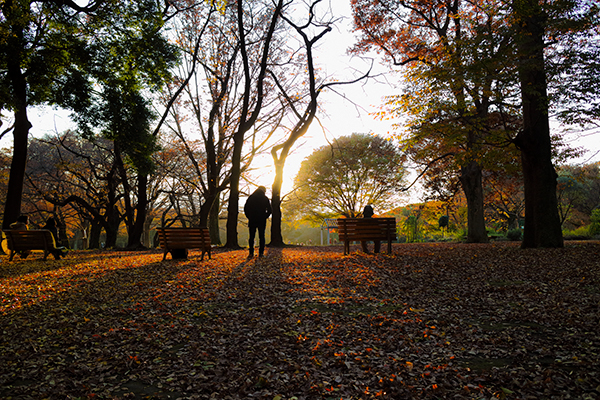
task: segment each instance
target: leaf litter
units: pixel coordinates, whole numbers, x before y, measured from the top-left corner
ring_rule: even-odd
[[[211,261],[201,261],[193,251],[189,260],[161,262],[162,254],[155,252],[80,252],[61,261],[30,260],[3,262],[0,274],[1,328],[0,399],[377,399],[421,398],[442,399],[600,399],[600,247],[598,242],[569,242],[564,249],[521,249],[515,244],[395,244],[393,255],[368,255],[356,251],[345,257],[339,247],[294,247],[270,250],[264,259],[245,260],[245,251],[218,251]]]

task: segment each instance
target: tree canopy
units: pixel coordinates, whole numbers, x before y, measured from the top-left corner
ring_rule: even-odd
[[[13,134],[14,138],[13,154],[3,226],[7,227],[18,215],[20,210],[27,153],[27,141],[31,124],[27,116],[28,107],[43,104],[56,105],[72,111],[82,127],[92,126],[120,144],[123,151],[138,170],[147,171],[151,166],[148,154],[154,150],[153,142],[147,138],[151,111],[143,92],[161,86],[177,54],[162,35],[163,14],[156,1],[125,1],[101,0],[84,4],[68,1],[57,2],[48,0],[28,1],[4,1],[1,8],[0,35],[4,40],[0,41],[0,93],[5,93],[0,107],[14,114]]]
[[[323,146],[317,149],[303,161],[294,183],[294,190],[289,203],[285,206],[291,213],[295,212],[318,221],[322,218],[340,216],[357,216],[368,203],[377,211],[390,210],[399,198],[399,193],[403,188],[406,171],[403,165],[403,155],[394,143],[375,135],[355,133],[349,136],[342,136],[329,145]]]
[[[211,224],[211,234],[218,243],[219,217],[227,217],[227,247],[238,247],[239,201],[245,189],[239,187],[258,152],[271,150],[275,167],[272,244],[282,243],[280,206],[290,199],[287,209],[313,216],[356,215],[368,203],[381,212],[392,207],[403,186],[405,156],[415,162],[435,198],[446,200],[462,189],[468,206],[468,241],[487,241],[486,223],[491,219],[514,227],[526,206],[526,246],[560,246],[562,242],[554,216],[556,176],[548,117],[555,116],[562,122],[584,125],[596,122],[600,112],[600,65],[600,10],[595,2],[570,0],[461,1],[457,0],[352,0],[358,40],[354,53],[376,50],[385,54],[391,66],[400,69],[402,90],[387,99],[383,116],[402,117],[401,148],[376,136],[353,134],[316,151],[306,163],[292,197],[281,196],[284,160],[320,112],[317,96],[331,86],[345,83],[325,74],[317,63],[316,44],[335,27],[336,19],[323,0],[302,1],[262,0],[250,2],[175,0],[101,1],[9,0],[0,3],[0,112],[12,115],[0,136],[12,132],[14,139],[9,172],[3,225],[15,220],[23,204],[36,215],[71,213],[98,232],[101,227],[114,240],[123,222],[132,248],[151,229],[153,218],[162,213],[162,222],[179,218],[195,225]],[[48,104],[70,110],[80,129],[37,141],[29,138],[28,108]],[[570,215],[581,191],[570,175],[560,178],[562,217]],[[225,193],[229,196],[227,215],[221,212]],[[523,171],[517,172],[517,155],[521,157]],[[107,190],[108,198],[95,195]],[[177,77],[171,76],[178,61]],[[160,113],[158,125],[152,120]]]

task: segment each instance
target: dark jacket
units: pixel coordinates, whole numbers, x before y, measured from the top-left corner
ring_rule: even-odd
[[[249,196],[244,207],[244,212],[249,221],[265,221],[271,215],[272,211],[271,205],[269,200],[261,189],[257,189]]]
[[[43,229],[49,230],[52,234],[54,238],[57,247],[58,246],[60,245],[59,239],[59,235],[55,219],[51,217],[50,217],[42,228]]]

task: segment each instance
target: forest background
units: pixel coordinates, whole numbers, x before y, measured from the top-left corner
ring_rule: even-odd
[[[398,79],[383,66],[376,61],[373,65],[379,70],[372,71],[373,78],[351,85],[340,86],[334,91],[324,93],[320,105],[322,112],[319,116],[320,124],[314,123],[304,138],[305,145],[296,148],[286,165],[287,186],[283,187],[284,193],[291,190],[290,182],[302,159],[316,147],[332,141],[335,137],[359,131],[375,133],[384,136],[394,129],[392,122],[379,120],[371,115],[377,113],[382,98],[398,90]],[[401,234],[402,240],[408,241],[457,239],[463,236],[466,228],[465,203],[460,196],[453,197],[453,201],[429,201],[425,192],[416,188],[405,202],[412,203],[393,210],[380,210],[379,214],[396,215],[405,232]],[[566,164],[586,163],[593,166],[580,168],[565,166],[563,170],[568,177],[562,180],[561,203],[564,227],[571,235],[582,236],[589,235],[591,211],[582,209],[583,196],[592,202],[594,188],[598,185],[593,165],[598,159],[593,129],[584,135],[579,130],[564,136],[567,143],[572,140],[575,145],[587,147],[590,151],[576,159],[566,160]],[[349,18],[350,13],[349,4],[337,2],[330,5],[334,18],[344,17],[331,33],[325,36],[321,45],[315,50],[316,58],[325,75],[351,79],[356,76],[356,71],[365,71],[377,55],[373,54],[366,58],[348,56],[345,51],[356,41],[350,30]],[[322,232],[318,224],[304,224],[300,221],[284,221],[283,229],[285,241],[293,243],[319,243]],[[243,203],[243,194],[251,192],[252,188],[259,184],[271,187],[273,175],[270,171],[272,162],[268,154],[263,158],[258,153],[253,166],[254,171],[248,171],[243,184],[241,205]],[[57,135],[63,134],[69,125],[56,122],[67,117],[62,113],[57,117],[49,109],[37,108],[38,118],[32,118],[34,136],[41,138],[44,134]],[[82,224],[69,220],[68,211],[63,218],[67,235],[72,241],[71,246],[83,246],[83,242],[79,243],[86,235]],[[493,237],[506,236],[511,229],[497,217],[507,210],[494,210],[498,214],[488,216],[489,228]],[[31,204],[33,213],[54,214],[63,212],[54,205],[44,205],[36,199]],[[588,180],[585,189],[580,180],[567,178],[584,172]],[[127,245],[125,227],[121,226],[118,246]],[[245,232],[242,221],[238,230],[240,243],[245,243]],[[440,217],[448,214],[450,224],[444,228],[440,228]],[[557,131],[564,128],[556,124],[552,127]],[[148,236],[144,243],[151,245]],[[346,78],[340,71],[347,73]]]

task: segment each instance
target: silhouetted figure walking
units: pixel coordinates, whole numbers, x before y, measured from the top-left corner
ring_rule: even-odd
[[[272,211],[270,202],[266,195],[266,189],[264,186],[260,186],[249,196],[244,207],[244,213],[248,219],[249,235],[249,253],[248,258],[252,258],[254,255],[254,242],[257,229],[258,230],[259,238],[259,257],[264,256],[265,242],[265,236],[266,222]]]

